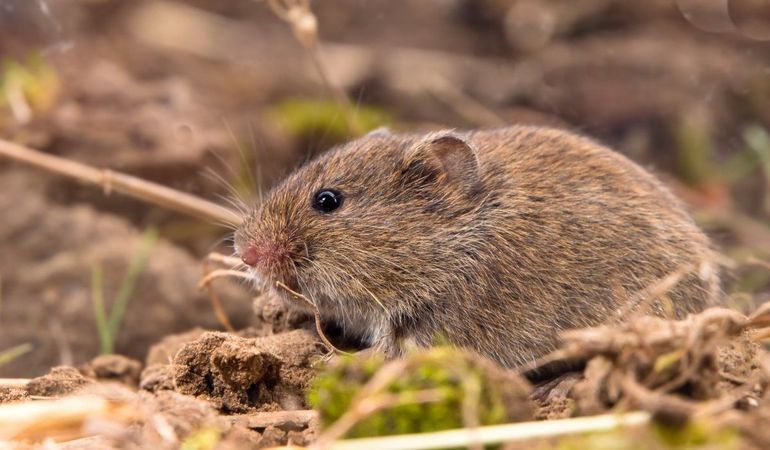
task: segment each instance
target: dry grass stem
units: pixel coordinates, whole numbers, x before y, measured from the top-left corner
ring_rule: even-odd
[[[344,113],[348,131],[353,135],[359,135],[364,132],[356,120],[352,103],[343,89],[337,84],[333,82],[329,69],[323,57],[318,33],[317,18],[312,12],[309,0],[268,0],[268,4],[277,16],[290,24],[297,40],[308,52],[312,62],[324,85],[330,92]]]
[[[441,77],[437,77],[432,83],[425,82],[425,89],[429,92],[437,99],[451,108],[461,118],[474,125],[484,127],[498,127],[507,125],[506,121],[495,112],[488,107],[451,84],[449,81]]]
[[[211,253],[204,259],[203,266],[204,277],[198,283],[198,289],[205,289],[211,302],[214,313],[221,325],[229,332],[234,332],[235,330],[226,313],[220,298],[216,293],[211,284],[215,279],[225,277],[235,277],[250,280],[254,278],[248,273],[233,269],[218,269],[212,270],[211,265],[212,262],[219,262],[229,264],[235,259],[238,264],[243,265],[237,258],[230,257],[216,253]]]
[[[646,309],[657,299],[664,295],[677,285],[684,277],[695,270],[698,265],[692,264],[688,264],[681,267],[633,295],[625,305],[617,310],[615,316],[609,321],[620,322],[633,315],[629,314],[636,309],[640,313],[646,313]]]
[[[141,200],[199,218],[219,223],[226,226],[235,227],[241,223],[241,217],[234,212],[204,199],[135,177],[106,169],[99,169],[77,162],[51,155],[4,140],[0,139],[0,155],[55,173],[89,183],[101,186],[107,196],[114,190]]]
[[[238,267],[245,266],[241,259],[233,256],[230,256],[215,252],[211,252],[206,256],[206,260],[223,264],[232,266],[233,267]]]
[[[320,312],[315,304],[302,294],[293,290],[280,281],[276,282],[277,287],[284,289],[296,298],[305,302],[313,311],[316,330],[319,337],[330,353],[349,355],[349,353],[341,350],[334,346],[328,339],[323,331],[323,327],[321,319]]]
[[[25,378],[2,378],[0,381],[0,387],[7,388],[22,388],[26,387],[30,380]]]
[[[233,269],[217,269],[207,273],[198,283],[198,288],[200,289],[208,287],[212,281],[218,278],[227,277],[235,277],[244,279],[248,280],[252,280],[254,278],[252,276],[245,272]]]
[[[101,397],[91,396],[76,396],[55,400],[44,400],[36,402],[25,402],[0,405],[0,440],[16,440],[23,439],[36,441],[46,439],[66,440],[84,437],[82,429],[84,424],[90,419],[96,417],[113,419],[122,422],[128,422],[135,415],[127,407],[113,403]]]
[[[466,447],[475,442],[485,445],[543,439],[575,434],[605,432],[628,427],[640,427],[650,422],[652,416],[646,412],[632,412],[623,414],[611,414],[576,418],[518,423],[481,427],[473,429],[464,429],[450,430],[427,433],[344,440],[330,443],[327,448],[331,450],[348,450],[372,448],[386,448],[392,450],[426,450],[448,448]]]
[[[373,412],[366,403],[368,399],[372,397],[384,389],[404,372],[414,360],[409,360],[399,359],[387,363],[378,370],[374,375],[359,391],[350,403],[348,410],[321,434],[312,448],[317,449],[324,449],[331,445],[331,443],[339,439],[361,420]]]

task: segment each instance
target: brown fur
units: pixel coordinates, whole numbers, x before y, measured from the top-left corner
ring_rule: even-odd
[[[326,317],[337,321],[347,332],[370,342],[376,349],[399,355],[405,340],[427,347],[439,339],[475,350],[508,366],[526,363],[552,349],[557,331],[602,323],[623,307],[636,293],[687,264],[702,268],[689,274],[667,294],[677,316],[700,309],[717,300],[718,280],[708,240],[662,183],[628,159],[585,138],[557,130],[529,127],[510,128],[460,133],[442,132],[427,135],[374,133],[333,150],[295,172],[273,190],[236,233],[236,252],[242,254],[250,248],[271,249],[257,266],[257,274],[272,284],[279,279],[308,296]],[[321,188],[334,188],[346,194],[341,209],[325,214],[311,208],[312,195]]]

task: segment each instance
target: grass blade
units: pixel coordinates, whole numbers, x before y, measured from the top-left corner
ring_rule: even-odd
[[[24,343],[6,350],[0,353],[0,367],[11,362],[21,356],[31,351],[33,348],[32,344],[28,343]]]
[[[94,311],[94,316],[98,333],[101,353],[112,353],[113,349],[113,342],[107,320],[104,302],[103,285],[103,269],[99,266],[93,266],[91,273],[91,293]]]
[[[134,290],[139,275],[146,265],[151,251],[158,237],[157,229],[151,228],[144,233],[140,247],[131,260],[128,271],[121,284],[109,314],[109,320],[107,324],[110,336],[114,339],[116,338],[120,329],[127,306],[129,300]]]

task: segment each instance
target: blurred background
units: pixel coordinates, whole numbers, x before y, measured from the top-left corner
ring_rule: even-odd
[[[723,252],[733,260],[725,286],[733,306],[747,310],[766,300],[770,281],[770,113],[770,2],[763,0],[372,0],[278,1],[0,0],[0,137],[59,156],[136,175],[225,204],[234,193],[250,202],[306,159],[367,130],[385,125],[397,130],[491,127],[519,123],[561,127],[594,137],[656,172],[686,203]],[[0,376],[34,376],[57,364],[79,364],[101,352],[113,351],[143,359],[148,347],[166,335],[197,327],[220,328],[206,296],[195,289],[203,256],[213,250],[227,251],[227,230],[153,206],[0,159]],[[249,292],[225,283],[217,287],[236,328],[253,322]],[[319,75],[319,64],[331,85]]]

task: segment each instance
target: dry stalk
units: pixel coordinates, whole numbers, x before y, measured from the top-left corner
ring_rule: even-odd
[[[344,114],[348,131],[353,135],[359,135],[364,132],[356,120],[352,103],[342,88],[332,81],[328,67],[322,55],[317,19],[311,10],[309,0],[267,0],[270,7],[277,16],[291,25],[294,34],[298,42],[307,50],[311,60],[323,83],[332,95]]]
[[[314,318],[317,334],[330,353],[349,355],[349,353],[341,350],[334,346],[328,339],[323,331],[323,328],[320,313],[317,306],[304,295],[293,290],[280,281],[276,281],[276,286],[284,289],[297,299],[304,301],[313,311]]]
[[[339,439],[353,427],[358,422],[373,412],[367,406],[366,401],[373,396],[382,390],[399,377],[400,377],[413,361],[403,359],[400,359],[389,362],[381,367],[367,383],[363,386],[352,400],[347,411],[319,436],[312,448],[317,449],[324,449],[331,445],[331,443]]]
[[[4,378],[0,380],[0,387],[7,388],[22,388],[26,387],[30,380],[31,379],[17,378]]]
[[[626,319],[634,309],[638,309],[638,311],[643,313],[654,301],[667,293],[681,281],[683,277],[687,275],[696,269],[696,264],[686,264],[638,292],[633,296],[629,300],[625,305],[617,310],[615,316],[609,320],[616,322],[620,322]]]
[[[424,363],[425,357],[417,354],[409,359],[396,359],[385,364],[374,375],[359,391],[352,400],[346,412],[325,431],[311,448],[316,449],[335,448],[336,442],[362,420],[381,410],[405,404],[414,404],[440,401],[445,398],[445,393],[440,389],[428,389],[411,393],[406,399],[402,394],[382,393],[386,388],[406,371],[413,367]],[[467,376],[467,370],[453,366],[452,370],[462,379],[461,383],[463,387],[462,418],[467,430],[471,433],[472,437],[467,446],[472,449],[481,448],[483,444],[480,435],[473,434],[480,429],[479,416],[479,404],[481,392],[481,387],[477,378]]]
[[[215,279],[225,277],[234,277],[251,280],[252,276],[247,273],[234,269],[212,269],[211,263],[216,263],[228,265],[232,267],[243,267],[244,265],[240,259],[214,252],[207,255],[203,262],[203,277],[198,284],[198,288],[206,290],[212,305],[215,315],[222,326],[229,332],[234,332],[235,330],[227,316],[221,301],[212,286],[212,283]]]
[[[238,270],[232,269],[217,269],[212,271],[208,271],[204,277],[199,281],[198,286],[199,289],[205,288],[209,288],[212,281],[218,278],[227,277],[235,277],[250,280],[252,279],[252,276],[247,273]]]
[[[195,196],[135,177],[106,169],[98,169],[85,164],[48,154],[4,140],[0,139],[0,155],[55,173],[73,178],[80,181],[101,186],[107,196],[114,190],[149,203],[165,207],[189,215],[218,223],[225,226],[232,227],[238,226],[241,222],[241,217],[233,211]]]
[[[506,121],[495,112],[485,105],[453,85],[445,78],[437,76],[434,80],[425,80],[425,89],[429,92],[437,99],[451,108],[458,116],[472,124],[483,127],[498,127],[507,125]]]
[[[476,442],[487,445],[509,442],[518,442],[585,433],[606,432],[628,427],[640,427],[650,422],[652,416],[646,412],[639,411],[622,414],[610,414],[577,418],[529,422],[480,427],[475,429],[458,429],[426,433],[344,440],[333,442],[328,445],[328,450],[354,450],[370,448],[386,448],[392,450],[429,450],[434,449],[466,447]]]
[[[83,436],[82,429],[84,424],[90,419],[100,417],[126,422],[134,418],[135,413],[125,406],[111,402],[104,398],[93,396],[75,396],[62,399],[15,403],[0,405],[0,441],[22,439],[34,440],[51,439],[74,439]]]

